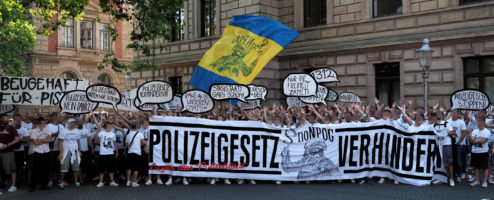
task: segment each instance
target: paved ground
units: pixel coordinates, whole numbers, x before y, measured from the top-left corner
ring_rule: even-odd
[[[32,199],[34,200],[47,199],[53,200],[82,199],[153,199],[298,199],[345,199],[349,200],[368,199],[383,199],[438,200],[442,199],[449,200],[461,199],[462,200],[471,199],[475,200],[486,199],[494,200],[494,185],[489,185],[488,189],[468,186],[466,183],[462,183],[453,188],[443,184],[423,187],[412,186],[408,185],[396,185],[389,183],[381,185],[377,184],[372,185],[366,184],[361,185],[353,184],[340,184],[324,183],[302,184],[287,184],[277,185],[273,183],[259,183],[255,185],[246,184],[242,185],[233,184],[229,185],[218,184],[214,185],[202,184],[198,183],[185,186],[178,184],[170,186],[157,185],[147,186],[142,186],[138,188],[114,187],[106,186],[102,188],[96,188],[94,184],[90,185],[85,185],[80,188],[68,187],[64,190],[37,191],[33,193],[29,193],[22,187],[20,191],[13,193],[8,193],[3,189],[4,194],[0,198],[1,199],[28,200]]]

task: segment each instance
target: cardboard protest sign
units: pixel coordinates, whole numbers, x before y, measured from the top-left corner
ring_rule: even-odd
[[[233,100],[231,99],[239,100],[243,102],[246,102],[246,97],[250,95],[248,87],[244,85],[234,84],[212,84],[210,88],[209,93],[211,97],[212,98],[216,100],[226,100],[228,99]]]
[[[285,96],[302,97],[306,97],[315,95],[317,90],[317,86],[316,82],[313,77],[307,74],[290,74],[284,79],[283,86],[283,92]]]
[[[338,98],[338,93],[331,89],[328,89],[328,94],[326,100],[332,102],[336,101]]]
[[[182,112],[189,111],[187,112],[196,113],[202,113],[211,111],[214,107],[214,102],[212,98],[210,97],[208,93],[198,90],[189,90],[182,95],[182,106],[183,104]]]
[[[136,98],[137,99],[139,99],[140,104],[135,106],[138,107],[143,104],[156,104],[165,103],[171,101],[173,98],[173,92],[172,88],[170,84],[164,81],[158,80],[154,80],[145,83],[140,86],[139,87],[137,91]]]
[[[338,82],[339,81],[337,77],[338,76],[336,72],[333,69],[329,68],[319,68],[321,69],[317,69],[309,73],[315,79],[317,83],[336,82]]]
[[[354,103],[360,103],[361,101],[358,95],[355,94],[350,92],[344,92],[339,95],[339,101],[343,102]]]
[[[0,104],[3,105],[9,104],[14,105],[58,105],[65,92],[76,90],[85,90],[89,85],[89,81],[85,80],[73,80],[65,79],[45,78],[23,77],[18,77],[0,76]]]
[[[118,90],[114,87],[101,84],[95,84],[97,85],[93,85],[89,86],[86,90],[86,93],[87,99],[93,102],[97,102],[104,103],[112,105],[113,109],[118,112],[118,108],[117,106],[121,101],[121,96]]]
[[[286,101],[288,108],[289,109],[293,107],[304,107],[308,105],[306,104],[299,99],[299,97],[286,97]]]
[[[314,104],[321,103],[325,105],[327,105],[325,101],[326,98],[328,94],[328,88],[324,86],[320,85],[318,85],[317,91],[315,96],[305,97],[300,97],[299,99],[303,102],[309,104]]]
[[[464,90],[459,90],[453,93],[450,98],[452,107],[451,106],[451,110],[457,109],[466,110],[482,110],[487,109],[490,105],[490,101],[488,96],[483,92],[479,90],[469,89],[462,89]]]
[[[261,108],[262,107],[261,104],[261,100],[257,99],[255,100],[248,100],[247,103],[242,102],[238,102],[237,105],[238,106],[245,110],[249,110],[257,108]]]
[[[98,103],[96,102],[92,102],[88,100],[86,95],[86,91],[78,90],[80,91],[72,91],[65,94],[62,98],[59,104],[60,110],[61,108],[61,113],[79,114],[83,114],[88,113],[94,110],[98,107]]]
[[[267,95],[268,91],[266,87],[264,86],[256,85],[250,84],[252,85],[248,85],[250,93],[250,95],[245,99],[250,100],[260,99],[265,100],[265,98]]]
[[[6,104],[5,105],[3,104],[1,105],[0,106],[0,114],[3,114],[8,113],[14,110],[15,108],[15,106],[14,105]]]

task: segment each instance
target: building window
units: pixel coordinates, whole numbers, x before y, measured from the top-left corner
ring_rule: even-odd
[[[80,44],[81,48],[89,49],[93,49],[93,23],[89,21],[81,21],[80,24]]]
[[[400,72],[399,63],[383,63],[381,64],[375,64],[375,70],[376,92],[376,97],[379,98],[380,102],[385,105],[391,105],[395,102],[400,103]]]
[[[181,94],[182,92],[182,78],[181,76],[177,76],[175,77],[169,77],[169,81],[175,95],[176,94]]]
[[[492,102],[494,99],[494,56],[485,56],[481,57],[463,58],[464,68],[464,87],[467,89],[477,89],[482,91],[486,93]]]
[[[216,26],[216,0],[201,0],[201,36],[203,37],[207,36],[211,36],[215,34]]]
[[[380,17],[394,15],[398,14],[402,14],[402,0],[373,0],[373,17]]]
[[[74,46],[73,39],[74,41],[74,36],[73,32],[74,30],[74,26],[73,19],[67,19],[67,21],[65,25],[61,27],[62,37],[62,41],[61,45],[64,47],[69,47],[73,48]]]
[[[482,2],[491,1],[493,0],[460,0],[460,5],[470,4],[475,3]]]
[[[73,80],[77,79],[77,76],[73,73],[69,72],[65,72],[59,76],[61,77],[59,78],[64,79],[69,79]]]
[[[176,41],[180,41],[184,40],[184,17],[184,9],[183,4],[181,8],[177,10],[177,12],[173,15],[172,16],[171,20],[175,22],[175,26],[174,24],[171,28],[171,34],[170,41],[172,42]]]
[[[112,82],[109,76],[105,74],[101,74],[103,75],[99,75],[97,79],[97,80],[99,84],[110,85],[111,87],[112,83]]]
[[[99,33],[100,39],[99,37],[100,43],[100,50],[105,51],[110,51],[110,38],[108,28],[108,24],[100,24],[99,29]]]
[[[326,0],[304,0],[304,27],[310,27],[327,24],[326,23]]]

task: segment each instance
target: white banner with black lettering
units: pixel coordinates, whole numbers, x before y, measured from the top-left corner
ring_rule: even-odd
[[[308,125],[292,129],[282,129],[261,122],[249,121],[221,121],[182,117],[153,117],[150,121],[150,152],[149,173],[154,174],[170,174],[175,176],[267,180],[295,181],[353,179],[368,177],[387,177],[403,183],[415,185],[428,185],[433,180],[446,181],[445,171],[442,162],[442,147],[433,131],[409,133],[393,122],[387,121],[379,121],[367,123],[326,124]]]

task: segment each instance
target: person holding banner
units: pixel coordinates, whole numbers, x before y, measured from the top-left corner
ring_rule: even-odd
[[[475,170],[475,181],[469,185],[476,186],[480,185],[480,170],[483,170],[483,181],[481,186],[486,189],[488,185],[487,181],[489,177],[488,160],[489,162],[488,152],[489,148],[487,143],[491,133],[485,126],[485,117],[480,117],[476,119],[478,128],[472,131],[472,132],[469,136],[469,140],[472,145],[471,165]]]
[[[467,132],[466,129],[466,125],[464,121],[465,120],[460,119],[459,116],[458,110],[453,110],[451,113],[451,117],[452,118],[447,121],[449,123],[456,133],[454,138],[456,139],[455,145],[456,149],[456,158],[455,176],[457,177],[457,181],[461,183],[461,179],[465,179],[466,177],[466,156],[467,152],[466,139]]]
[[[442,143],[443,157],[443,162],[444,166],[448,173],[449,177],[449,185],[454,188],[455,184],[453,169],[453,158],[452,141],[451,136],[455,134],[454,129],[450,125],[450,124],[445,121],[441,120],[441,119],[436,112],[430,112],[430,120],[432,124],[435,131],[435,134],[439,136],[438,139]],[[434,183],[438,185],[439,181],[436,181]]]
[[[103,181],[105,172],[109,173],[110,182],[110,186],[119,186],[114,180],[114,175],[116,168],[116,158],[118,158],[118,152],[115,134],[112,131],[113,126],[111,122],[108,121],[103,124],[102,128],[97,122],[96,124],[100,131],[96,133],[93,137],[98,138],[100,142],[99,161],[98,172],[99,170],[99,182],[97,185],[98,189],[104,186],[104,182]],[[98,121],[94,117],[93,113],[91,111],[90,115],[93,119],[94,122]]]
[[[76,187],[80,187],[80,182],[78,181],[79,175],[79,167],[81,159],[82,154],[80,148],[81,147],[80,140],[81,136],[77,127],[77,121],[72,118],[68,120],[68,124],[67,128],[61,130],[59,136],[59,148],[60,152],[58,158],[60,162],[61,166],[61,174],[59,183],[58,187],[61,189],[64,189],[64,181],[65,173],[69,172],[69,167],[71,167],[73,172],[74,178],[74,184]]]

